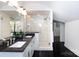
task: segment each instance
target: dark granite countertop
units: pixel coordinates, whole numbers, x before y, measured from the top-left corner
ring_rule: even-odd
[[[1,50],[0,51],[1,52],[23,52],[28,45],[29,45],[31,41],[34,36],[33,34],[32,38],[23,38],[22,42],[23,41],[27,41],[26,42],[21,48],[15,48],[7,47]]]
[[[32,31],[33,32],[24,32],[27,33],[38,33],[40,32],[36,32]]]

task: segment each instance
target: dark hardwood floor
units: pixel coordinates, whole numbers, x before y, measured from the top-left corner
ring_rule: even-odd
[[[54,50],[52,51],[34,51],[34,53],[33,57],[77,57],[77,55],[76,55],[64,46],[62,45],[64,47],[58,48],[58,46],[55,47],[57,47],[56,51],[54,46]]]
[[[33,57],[53,57],[53,51],[35,51]]]
[[[60,38],[61,37],[57,36],[55,37],[54,38],[54,43],[51,45],[53,45],[52,48],[53,46],[53,51],[34,51],[33,57],[78,57],[78,56],[74,54],[74,53],[64,46],[64,42],[60,42]]]

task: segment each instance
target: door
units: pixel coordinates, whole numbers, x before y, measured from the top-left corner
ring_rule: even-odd
[[[60,42],[60,23],[56,21],[54,21],[53,30],[54,28],[54,42]]]

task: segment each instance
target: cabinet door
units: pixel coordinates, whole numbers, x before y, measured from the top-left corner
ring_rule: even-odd
[[[38,50],[39,50],[39,33],[35,33],[35,48],[33,49]]]
[[[32,57],[34,52],[34,44],[35,46],[34,42],[34,40],[35,42],[34,37],[28,46],[28,57]]]
[[[28,57],[29,46],[27,46],[24,51],[23,54],[24,57]]]
[[[35,44],[35,36],[32,40],[31,44],[30,55],[32,57],[34,52]]]
[[[32,50],[31,48],[28,52],[28,57],[32,57],[34,52],[33,48]]]

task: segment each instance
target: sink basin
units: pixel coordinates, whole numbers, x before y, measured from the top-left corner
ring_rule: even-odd
[[[19,41],[10,46],[10,48],[20,48],[27,42],[25,41]]]
[[[25,36],[27,38],[32,38],[34,35],[34,33],[26,33]]]
[[[24,37],[28,38],[32,38],[32,36],[30,35],[28,35]]]

